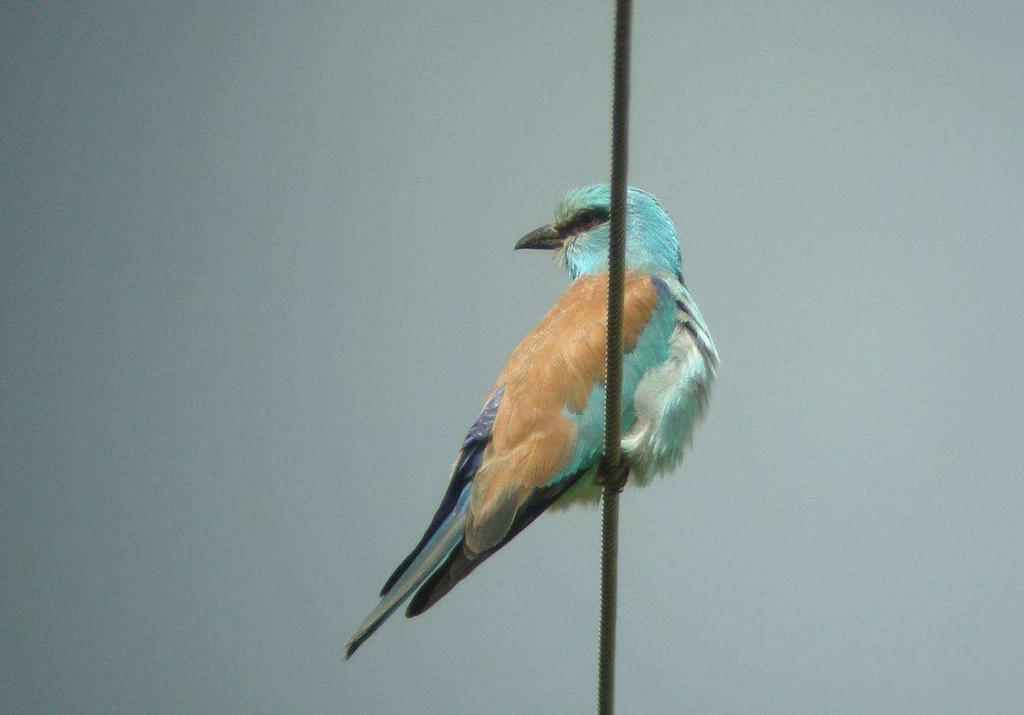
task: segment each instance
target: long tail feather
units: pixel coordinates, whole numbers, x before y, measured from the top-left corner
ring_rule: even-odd
[[[345,659],[348,660],[352,655],[379,627],[447,558],[450,553],[462,540],[470,488],[466,487],[453,510],[396,581],[380,600],[377,605],[352,633],[345,643]]]

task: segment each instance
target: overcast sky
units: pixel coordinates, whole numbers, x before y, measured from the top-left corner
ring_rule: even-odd
[[[432,516],[457,448],[508,353],[565,287],[565,277],[540,254],[513,254],[514,240],[546,220],[564,190],[608,177],[611,4],[502,2],[172,3],[2,3],[0,17],[0,706],[6,712],[584,713],[595,707],[599,514],[584,509],[543,517],[422,618],[391,620],[345,665],[340,645]],[[630,181],[658,195],[682,233],[684,269],[723,358],[709,416],[677,474],[622,499],[618,696],[620,713],[1018,713],[1024,698],[1024,377],[1024,235],[1024,6],[1020,3],[636,3]]]

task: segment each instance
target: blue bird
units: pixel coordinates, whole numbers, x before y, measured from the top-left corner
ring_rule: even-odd
[[[461,445],[444,496],[421,540],[386,581],[377,605],[345,642],[346,660],[409,596],[408,617],[424,612],[547,509],[598,500],[601,490],[593,481],[602,449],[610,199],[608,185],[593,185],[568,192],[558,204],[553,222],[523,236],[515,248],[551,250],[572,279],[569,287],[511,355]],[[671,220],[653,195],[631,186],[627,195],[622,397],[623,455],[630,467],[630,484],[641,486],[677,465],[705,411],[719,356],[698,306],[684,283],[677,235]]]

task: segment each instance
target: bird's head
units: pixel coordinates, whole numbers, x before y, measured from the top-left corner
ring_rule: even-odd
[[[570,190],[558,204],[553,222],[532,231],[517,242],[515,248],[554,250],[557,261],[561,263],[574,279],[580,275],[597,273],[607,270],[609,241],[610,191],[608,185],[601,184]],[[680,253],[676,232],[670,219],[654,196],[638,188],[629,187],[627,197],[626,238],[626,267],[632,269],[681,275]]]

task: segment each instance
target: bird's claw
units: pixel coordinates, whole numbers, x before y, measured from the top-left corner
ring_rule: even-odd
[[[621,492],[626,484],[630,473],[630,465],[628,460],[623,454],[620,458],[618,465],[612,465],[608,464],[604,457],[601,458],[594,482],[599,486],[617,493]]]

